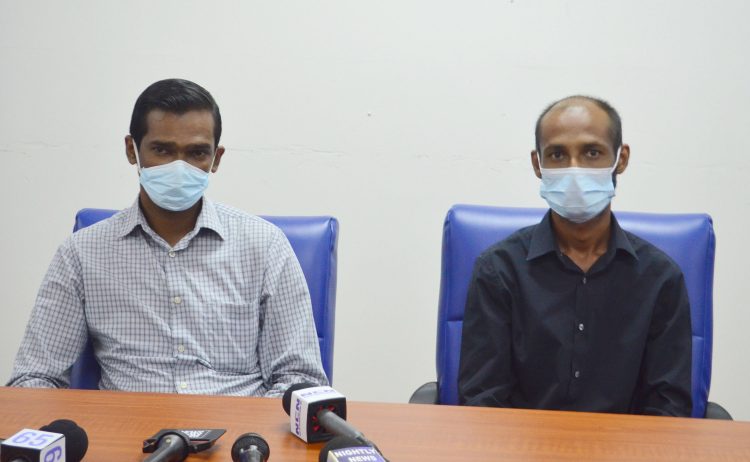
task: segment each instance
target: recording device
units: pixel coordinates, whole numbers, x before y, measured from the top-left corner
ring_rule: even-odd
[[[343,436],[338,436],[329,441],[321,450],[319,456],[319,462],[386,462],[378,450],[373,447],[361,444],[358,440]]]
[[[291,432],[306,442],[316,442],[328,440],[334,436],[344,436],[354,439],[363,446],[369,446],[380,452],[376,445],[367,439],[364,434],[351,425],[346,420],[346,400],[344,396],[330,387],[326,386],[317,386],[307,383],[291,385],[282,398],[282,404],[286,412],[290,417]]]
[[[143,445],[143,453],[152,453],[143,462],[179,462],[184,461],[188,454],[200,452],[209,448],[227,431],[223,429],[185,429],[181,430],[173,429],[163,429],[148,439],[144,440]]]
[[[245,433],[238,438],[233,445],[231,451],[232,460],[235,462],[266,462],[270,455],[270,449],[268,444],[262,436],[256,433]]]
[[[24,429],[2,442],[0,446],[0,462],[55,462],[59,461],[80,462],[83,458],[88,448],[88,438],[86,432],[74,422],[70,420],[61,419],[44,426],[38,430]]]
[[[282,399],[282,404],[285,411],[290,417],[290,431],[304,441],[310,443],[328,440],[338,434],[336,430],[342,430],[339,425],[331,424],[332,419],[345,423],[346,415],[346,401],[344,396],[328,386],[317,386],[307,383],[293,385],[287,389]]]

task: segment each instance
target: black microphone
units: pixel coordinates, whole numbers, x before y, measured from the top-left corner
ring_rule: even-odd
[[[233,445],[231,451],[232,460],[235,462],[266,462],[270,455],[270,449],[268,444],[262,436],[256,433],[245,433],[238,438]]]
[[[144,462],[181,462],[185,460],[188,454],[202,451],[212,447],[216,440],[226,433],[224,429],[163,429],[150,438],[143,441],[143,453],[153,453],[145,459]]]
[[[189,437],[182,432],[177,430],[164,431],[157,439],[156,448],[153,453],[144,460],[144,462],[181,462],[185,460],[189,453],[189,446],[190,442]]]
[[[77,425],[74,421],[66,419],[60,419],[54,421],[47,425],[40,428],[43,431],[65,434],[65,449],[66,461],[71,462],[80,462],[84,457],[88,448],[88,436],[84,429]]]
[[[33,462],[51,460],[55,461],[64,458],[69,462],[81,462],[88,448],[88,438],[86,432],[74,422],[70,420],[61,419],[44,426],[37,430],[24,429],[7,439],[1,441],[0,462]]]
[[[379,452],[379,451],[372,447],[367,445],[362,445],[358,440],[342,436],[337,436],[329,441],[321,450],[319,454],[319,462],[344,462],[354,460],[365,462],[384,462],[386,461]]]
[[[291,432],[306,442],[315,442],[328,440],[334,436],[343,436],[355,439],[362,445],[373,447],[379,451],[376,445],[366,438],[363,433],[351,425],[346,420],[346,400],[344,396],[330,387],[326,386],[318,386],[307,383],[290,385],[282,399],[282,404],[286,413],[291,417]]]

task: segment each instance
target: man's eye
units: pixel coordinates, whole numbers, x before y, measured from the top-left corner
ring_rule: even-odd
[[[167,149],[163,147],[157,146],[158,147],[154,147],[154,151],[159,154],[164,154],[168,153],[168,151]]]
[[[208,155],[208,152],[204,150],[194,150],[196,151],[192,151],[191,153],[193,157],[203,157]]]
[[[600,156],[601,155],[601,151],[593,149],[587,152],[587,156],[591,158],[596,158]]]
[[[549,157],[555,160],[559,160],[563,158],[564,154],[560,151],[554,151],[550,153]]]

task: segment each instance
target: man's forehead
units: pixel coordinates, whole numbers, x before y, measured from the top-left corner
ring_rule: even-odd
[[[147,130],[145,135],[151,137],[156,136],[160,138],[165,137],[179,136],[204,137],[213,142],[214,121],[212,112],[208,110],[192,110],[181,113],[165,111],[160,109],[153,109],[147,114],[146,119]]]
[[[543,142],[553,137],[583,133],[608,139],[609,135],[610,122],[608,114],[596,104],[588,100],[582,99],[570,99],[559,102],[548,111],[541,120],[541,138]]]
[[[164,122],[188,122],[192,121],[209,122],[213,126],[213,113],[209,110],[190,110],[182,112],[174,112],[156,108],[149,111],[146,117],[147,122],[155,122],[159,123]]]

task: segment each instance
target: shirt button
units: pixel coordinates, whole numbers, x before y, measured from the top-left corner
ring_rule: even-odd
[[[583,284],[585,285],[587,282],[587,278],[584,276],[582,280]]]
[[[180,384],[180,388],[184,390],[185,389],[187,388],[187,383],[183,382]]]
[[[580,371],[576,370],[574,373],[574,377],[577,378],[579,378],[581,374],[580,375]]]
[[[584,325],[583,323],[579,323],[578,328],[579,331],[583,331],[584,329]]]
[[[182,301],[181,297],[177,296],[176,296],[173,298],[173,302],[176,304],[180,304]]]
[[[171,250],[168,252],[168,256],[174,258],[176,254],[173,250]]]
[[[177,350],[179,351],[177,352],[183,353],[185,351],[185,347],[182,345],[178,345]]]

